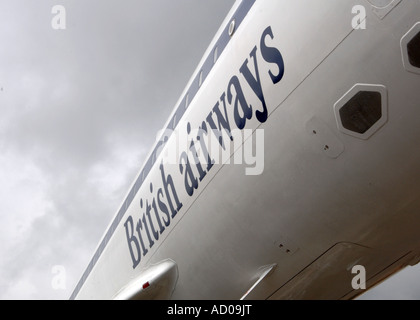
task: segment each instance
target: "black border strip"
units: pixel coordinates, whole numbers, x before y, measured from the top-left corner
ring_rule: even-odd
[[[190,102],[193,100],[200,88],[199,83],[201,74],[201,83],[202,85],[215,64],[214,59],[214,52],[216,49],[218,58],[225,49],[231,38],[229,34],[229,29],[230,21],[235,20],[235,29],[238,28],[252,7],[256,0],[243,0],[225,28],[196,75],[185,95],[178,106],[166,129],[170,130],[174,130],[188,107]],[[138,191],[147,177],[161,152],[163,146],[166,142],[168,137],[164,134],[154,148],[124,202],[102,240],[89,264],[71,295],[70,299],[74,300],[87,279],[96,263],[99,259],[112,236]]]

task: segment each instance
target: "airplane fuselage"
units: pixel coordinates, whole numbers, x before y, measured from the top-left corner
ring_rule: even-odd
[[[303,1],[243,0],[236,3],[201,61],[107,231],[72,296],[78,299],[142,298],[203,299],[349,299],[364,291],[354,287],[352,268],[360,265],[366,270],[368,288],[407,265],[418,262],[420,239],[418,232],[420,224],[420,73],[418,44],[420,3],[414,0],[389,0],[387,6],[378,8],[363,0],[349,0],[324,4],[314,0]]]

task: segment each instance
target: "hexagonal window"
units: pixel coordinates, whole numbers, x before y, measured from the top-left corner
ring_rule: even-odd
[[[335,104],[334,108],[338,127],[343,133],[348,134],[361,139],[367,139],[371,136],[385,124],[387,120],[387,96],[386,87],[379,85],[357,84],[350,90]]]
[[[404,68],[408,71],[413,73],[420,74],[420,22],[418,22],[402,37],[401,42],[401,48],[403,59]]]
[[[369,2],[372,6],[372,11],[379,17],[377,18],[383,19],[403,0],[368,0]]]

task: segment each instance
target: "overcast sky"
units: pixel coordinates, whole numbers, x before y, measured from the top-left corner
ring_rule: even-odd
[[[203,54],[235,0],[64,0],[58,1],[0,0],[0,246],[0,299],[68,299],[82,273],[85,269],[103,233],[113,217],[153,144],[156,133],[164,124]],[[365,298],[420,298],[420,285],[415,285],[414,277],[418,278],[420,268],[412,268],[367,294]],[[66,30],[54,30],[51,23],[54,16],[51,12],[54,5],[63,5],[66,10]],[[65,288],[54,288],[55,265],[65,271]]]

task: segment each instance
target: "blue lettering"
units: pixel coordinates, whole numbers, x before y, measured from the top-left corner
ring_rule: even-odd
[[[258,97],[262,104],[263,111],[256,111],[256,116],[258,120],[262,123],[266,121],[268,116],[268,113],[266,104],[262,89],[256,55],[257,49],[256,45],[251,52],[249,57],[253,58],[254,64],[255,74],[256,76],[255,79],[248,67],[248,60],[247,58],[242,66],[241,65],[240,71],[243,75],[250,86]]]
[[[234,118],[237,126],[241,131],[245,127],[246,119],[252,119],[252,107],[248,105],[238,78],[237,76],[233,76],[230,81],[228,87],[228,96],[227,96],[229,104],[232,104],[233,97],[232,92],[232,87],[234,88],[236,95],[234,103]],[[241,116],[239,109],[241,109],[243,115]]]
[[[269,47],[265,44],[265,40],[268,34],[272,40],[274,37],[270,26],[265,29],[262,35],[260,44],[261,48],[261,52],[264,60],[270,63],[275,63],[278,67],[279,71],[277,75],[274,75],[270,70],[269,73],[270,77],[273,83],[273,84],[277,84],[283,77],[285,69],[283,58],[280,52],[277,48]]]
[[[133,220],[131,216],[129,216],[124,224],[124,225],[126,231],[126,235],[130,253],[133,264],[133,269],[140,263],[141,259],[141,255],[139,243],[137,239],[134,234],[134,225]],[[134,249],[133,247],[134,244]]]

